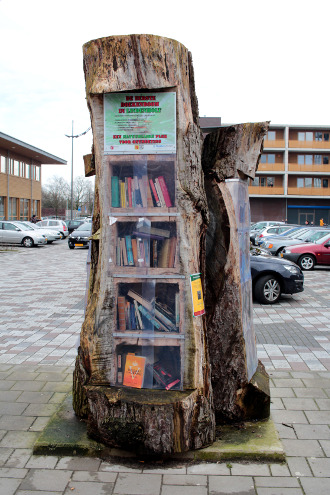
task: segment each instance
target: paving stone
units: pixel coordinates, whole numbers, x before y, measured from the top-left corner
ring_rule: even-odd
[[[281,439],[289,438],[294,439],[296,439],[297,438],[294,427],[295,426],[290,423],[286,423],[282,424],[280,423],[278,423],[274,426],[276,426],[276,429]]]
[[[20,479],[25,477],[28,471],[26,470],[28,469],[23,469],[8,467],[3,467],[1,468],[0,469],[0,478],[16,478]]]
[[[310,424],[329,424],[330,422],[330,415],[329,411],[306,411],[305,413]]]
[[[45,382],[31,381],[23,380],[14,382],[12,389],[12,390],[27,391],[39,391],[45,386]]]
[[[23,448],[32,448],[37,437],[37,433],[33,432],[19,431],[9,431],[1,441],[0,443],[0,447]]]
[[[206,486],[207,484],[207,476],[199,475],[191,475],[193,474],[186,475],[167,474],[163,475],[163,484],[166,485],[193,485]]]
[[[26,408],[23,413],[23,415],[32,416],[52,416],[56,411],[58,407],[57,404],[29,404]]]
[[[35,417],[23,416],[12,416],[4,415],[0,417],[0,429],[11,430],[29,430],[29,429],[35,420],[36,419]]]
[[[277,476],[265,477],[261,477],[257,476],[256,478],[255,476],[255,483],[257,488],[261,487],[280,488],[293,488],[297,487],[298,488],[300,487],[298,479],[296,478],[286,476],[282,477]]]
[[[76,495],[105,495],[111,493],[113,488],[113,483],[106,483],[108,484],[92,481],[94,482],[87,482],[71,481],[68,486],[63,495],[68,495],[73,493]]]
[[[17,398],[16,402],[26,402],[34,404],[47,403],[49,402],[52,396],[52,392],[36,392],[29,391],[25,392],[22,392],[18,399]]]
[[[6,463],[13,451],[13,449],[3,447],[5,448],[0,448],[0,466],[2,466]],[[23,467],[21,466],[16,466],[19,467]]]
[[[298,388],[294,390],[297,397],[316,398],[326,398],[326,394],[324,390],[320,388]]]
[[[258,495],[304,495],[302,490],[300,489],[302,488],[289,488],[285,487],[279,488],[274,488],[264,487],[266,488],[259,487],[258,490]]]
[[[305,495],[328,495],[329,493],[329,479],[323,478],[311,478],[307,477],[301,479],[301,482],[304,492]]]
[[[123,473],[127,472],[128,473],[134,473],[138,474],[143,472],[142,471],[141,467],[134,467],[129,465],[121,464],[114,464],[106,462],[102,462],[99,468],[99,471],[114,472]]]
[[[212,475],[230,475],[230,470],[227,465],[226,463],[202,463],[204,464],[200,464],[187,467],[187,474],[191,474]]]
[[[206,487],[198,486],[183,486],[167,485],[163,485],[162,490],[162,495],[207,495],[207,489]],[[114,494],[116,493],[115,491]]]
[[[0,478],[0,493],[4,495],[14,495],[21,482],[21,480],[10,478]]]
[[[287,387],[294,388],[301,388],[306,386],[301,379],[288,378],[286,379],[280,379],[275,378],[277,379],[273,379],[273,382],[276,387],[289,388]]]
[[[1,378],[0,376],[0,390],[4,391],[5,390],[9,390],[13,387],[16,382],[14,381],[5,380],[5,378]]]
[[[62,491],[60,492],[56,491],[46,491],[24,490],[18,490],[15,495],[62,495]]]
[[[55,469],[62,469],[79,470],[98,471],[101,463],[100,459],[94,459],[86,457],[62,457],[59,461]]]
[[[316,402],[320,410],[325,410],[329,411],[329,419],[330,417],[330,399],[316,399]]]
[[[11,380],[18,381],[29,381],[34,380],[38,377],[39,373],[29,372],[31,371],[24,370],[23,366],[19,371],[15,371],[9,375],[9,379]]]
[[[32,490],[57,491],[61,492],[65,490],[70,480],[72,475],[72,471],[54,471],[47,469],[31,469],[24,480],[22,482],[20,486],[20,490]]]
[[[144,467],[143,470],[143,474],[186,474],[188,469],[184,466],[180,467],[175,467],[153,468]]]
[[[311,470],[307,461],[304,457],[288,457],[287,459],[287,463],[289,468],[292,475],[298,477],[298,478],[308,476],[312,476],[312,474]]]
[[[71,388],[71,383],[67,382],[46,382],[42,389],[42,391],[56,392],[69,392]]]
[[[291,474],[287,465],[285,464],[272,464],[268,467],[270,467],[271,475],[275,477],[275,476],[279,476],[283,477],[284,476],[291,476]]]
[[[161,481],[161,475],[155,474],[142,474],[124,473],[120,473],[115,484],[113,494],[128,495],[157,495],[160,493]],[[180,487],[180,490],[183,490],[183,487]]]
[[[11,454],[8,458],[8,459],[5,465],[9,467],[14,467],[21,468],[25,467],[26,464],[31,456],[31,449],[10,449],[12,453]]]
[[[305,412],[300,411],[277,410],[273,411],[271,415],[275,423],[298,424],[308,424],[308,421],[304,413]],[[306,414],[307,416],[308,412],[307,410]],[[311,412],[314,413],[314,411]]]
[[[252,477],[248,476],[209,476],[209,495],[234,494],[255,495],[254,483]]]
[[[15,402],[22,392],[21,391],[11,390],[1,390],[0,393],[0,402]],[[24,401],[19,401],[22,402]]]
[[[324,454],[321,448],[319,443],[315,440],[301,440],[287,439],[283,439],[282,442],[285,452],[287,456],[300,456],[304,457],[309,456],[324,457]]]
[[[42,417],[37,417],[29,429],[29,431],[35,431],[39,432],[44,430],[50,419],[50,416],[44,416]]]
[[[308,461],[311,468],[313,474],[317,477],[330,477],[330,458],[308,458]]]
[[[270,467],[266,464],[248,463],[250,464],[236,463],[230,463],[232,464],[231,471],[232,476],[247,476],[245,475],[254,476],[270,476],[271,474],[269,468]]]
[[[45,382],[62,382],[67,378],[66,373],[62,373],[55,371],[49,372],[51,371],[48,372],[39,374],[37,380],[41,380]],[[71,375],[70,378],[72,380]],[[76,337],[75,340],[76,342]]]
[[[319,388],[329,388],[330,384],[330,379],[314,378],[310,378],[308,379],[303,379],[304,385],[307,387],[314,388],[312,387]]]
[[[316,402],[311,398],[283,398],[283,402],[287,410],[300,410],[298,411],[307,410],[318,410],[318,408]]]
[[[318,440],[325,439],[329,439],[330,441],[330,430],[328,426],[326,425],[295,425],[294,428],[298,439],[314,439]]]
[[[25,467],[27,468],[34,469],[54,469],[58,461],[58,457],[54,456],[40,456],[32,455],[27,463]]]
[[[273,387],[271,390],[271,400],[273,400],[273,398],[280,397],[280,398],[289,397],[295,397],[295,394],[293,389],[291,388]],[[305,390],[303,389],[297,389],[300,390]]]
[[[106,472],[84,471],[75,471],[72,476],[72,481],[91,482],[95,481],[96,482],[114,483],[115,482],[117,477],[117,473]]]

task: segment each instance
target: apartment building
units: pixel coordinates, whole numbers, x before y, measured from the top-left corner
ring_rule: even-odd
[[[249,189],[251,212],[251,220],[256,221],[265,219],[276,220],[286,219],[290,223],[296,223],[303,224],[307,221],[319,224],[321,217],[326,224],[330,224],[330,126],[307,126],[271,125],[264,141],[264,147],[255,180],[250,182]]]
[[[41,217],[41,189],[42,165],[67,165],[66,161],[10,136],[0,132],[0,219],[11,220],[29,220],[33,214]]]

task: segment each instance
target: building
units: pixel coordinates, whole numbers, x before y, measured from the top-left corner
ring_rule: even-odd
[[[41,189],[42,165],[67,165],[66,161],[39,149],[0,132],[0,219],[11,220],[28,220],[34,214],[39,217],[41,216]]]
[[[265,220],[281,220],[286,219],[290,223],[296,223],[303,224],[307,221],[319,224],[321,217],[326,224],[330,224],[330,126],[323,126],[271,125],[264,141],[264,147],[255,180],[250,182],[249,190],[251,211],[251,221]]]

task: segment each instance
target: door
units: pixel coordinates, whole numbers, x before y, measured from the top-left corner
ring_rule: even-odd
[[[330,236],[328,236],[327,240],[326,240],[320,245],[320,249],[318,254],[317,252],[317,261],[322,264],[330,265],[330,245],[329,247],[325,247],[325,243],[326,244],[330,243]]]
[[[20,229],[15,225],[9,222],[3,222],[3,224],[2,237],[1,242],[9,244],[18,244],[21,242],[22,238],[22,233]]]
[[[307,221],[310,224],[314,224],[315,216],[315,211],[308,213],[300,213],[299,211],[299,224],[301,225],[305,225]]]

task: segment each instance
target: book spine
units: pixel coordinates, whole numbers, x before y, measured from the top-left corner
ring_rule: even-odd
[[[155,185],[152,180],[152,179],[149,180],[150,184],[153,195],[155,201],[155,205],[158,207],[160,207],[161,206],[158,195],[156,190]]]
[[[119,184],[119,177],[117,176],[112,176],[111,181],[111,203],[112,207],[120,207],[120,203]]]
[[[117,266],[121,266],[121,252],[120,239],[118,236],[117,240],[116,253],[116,262]]]
[[[154,206],[152,198],[151,190],[147,175],[146,177],[145,175],[144,178],[144,185],[145,189],[147,192],[147,202],[148,208],[152,208]]]
[[[147,310],[141,305],[139,305],[138,308],[141,313],[149,320],[156,329],[161,329],[161,327],[160,325],[155,318],[153,318]]]
[[[137,245],[137,240],[134,238],[132,238],[132,248],[133,256],[134,266],[138,267],[138,262]]]
[[[155,183],[156,191],[157,191],[161,206],[161,207],[165,207],[166,206],[162,192],[158,179],[158,178],[155,179]]]
[[[121,266],[127,266],[128,264],[127,252],[126,247],[125,238],[121,238],[121,250],[123,258],[123,265]]]
[[[150,267],[150,244],[148,240],[144,239],[143,242],[144,247],[145,261],[145,265],[148,267]]]
[[[129,208],[132,208],[133,204],[132,197],[132,178],[130,177],[129,176],[127,180],[128,194],[128,204]]]
[[[155,268],[159,267],[158,266],[158,254],[157,250],[158,248],[158,244],[157,240],[153,240],[153,254],[152,252],[153,257],[152,266]]]
[[[144,189],[144,186],[143,179],[138,179],[139,188],[141,195],[142,202],[142,206],[145,208],[147,208],[147,193]]]
[[[138,303],[135,299],[134,301],[134,304],[135,312],[139,326],[139,327],[142,331],[143,328],[143,325],[141,315],[138,308]]]
[[[122,354],[118,354],[117,357],[117,382],[121,384],[123,380],[123,376],[122,359]]]
[[[131,299],[135,300],[143,306],[149,311],[152,311],[152,306],[151,302],[148,301],[143,298],[138,294],[131,290],[130,289],[127,295],[127,296],[133,298]]]
[[[119,295],[117,303],[118,309],[119,331],[125,331],[126,329],[125,307],[126,305],[125,297]]]
[[[159,182],[163,195],[166,206],[167,207],[172,207],[172,205],[168,191],[165,180],[163,176],[159,176],[158,178]]]
[[[124,181],[120,181],[120,200],[121,206],[122,208],[126,208],[125,190],[125,183]]]
[[[136,328],[136,322],[135,313],[134,304],[132,303],[130,303],[130,328],[133,330],[137,329]]]
[[[133,255],[132,247],[131,236],[127,235],[126,237],[125,235],[126,245],[127,254],[128,264],[130,266],[134,266],[134,262]]]
[[[176,292],[175,297],[175,324],[178,329],[180,325],[180,296],[179,292]]]

